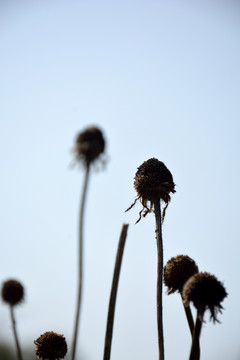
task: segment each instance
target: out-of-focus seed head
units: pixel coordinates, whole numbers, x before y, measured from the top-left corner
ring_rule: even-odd
[[[227,295],[227,293],[223,285],[215,276],[205,272],[203,273],[198,273],[192,276],[185,284],[182,292],[183,298],[185,303],[192,301],[194,305],[199,311],[202,316],[206,309],[209,309],[211,314],[211,318],[213,322],[218,321],[216,316],[219,311],[221,314],[222,307],[221,303]]]
[[[195,261],[188,256],[184,255],[179,255],[175,257],[173,257],[169,260],[164,268],[164,284],[168,287],[167,291],[168,295],[178,291],[179,291],[181,294],[184,283],[193,275],[199,271]]]
[[[73,150],[76,156],[77,160],[83,161],[86,166],[88,166],[92,163],[104,152],[105,146],[105,142],[102,131],[99,128],[95,127],[89,127],[82,132],[78,134],[76,140],[75,145]]]
[[[8,305],[14,306],[22,302],[24,298],[24,288],[20,282],[16,280],[12,279],[11,279],[4,282],[2,287],[1,294],[2,298],[4,302],[10,304]]]
[[[154,201],[159,200],[163,200],[166,204],[164,211],[163,209],[163,214],[162,219],[164,219],[165,211],[167,206],[171,199],[170,192],[175,193],[175,186],[171,172],[167,168],[164,163],[155,158],[151,158],[138,167],[134,180],[134,187],[137,193],[137,197],[134,202],[126,211],[130,210],[135,204],[139,199],[143,207],[139,214],[139,218],[137,222],[141,219],[142,211],[144,218],[150,211],[151,213],[153,207]]]
[[[65,356],[67,352],[67,344],[64,336],[59,334],[52,331],[48,332],[46,332],[39,337],[39,338],[34,341],[35,345],[35,352],[38,358],[42,359],[43,360],[47,359],[50,360],[54,360],[63,359]]]

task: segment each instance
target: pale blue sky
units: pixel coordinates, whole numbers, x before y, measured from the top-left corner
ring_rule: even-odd
[[[85,354],[87,360],[96,360],[102,357],[107,307],[116,250],[122,222],[130,223],[120,283],[111,360],[157,358],[157,335],[155,298],[156,276],[156,246],[154,236],[154,218],[152,214],[134,226],[140,209],[138,205],[128,213],[123,213],[134,199],[133,178],[138,166],[150,157],[155,157],[164,162],[173,174],[177,192],[172,197],[163,227],[165,264],[169,258],[178,254],[186,254],[194,258],[201,270],[213,273],[225,284],[229,296],[223,304],[225,309],[219,317],[221,324],[208,323],[208,314],[202,332],[202,360],[240,360],[239,331],[239,209],[240,195],[238,187],[240,182],[239,163],[240,65],[239,26],[240,7],[237,1],[62,1],[2,1],[0,12],[0,103],[1,130],[0,135],[1,186],[0,190],[1,242],[0,281],[13,277],[22,281],[26,288],[26,303],[17,310],[18,327],[22,344],[29,345],[42,333],[53,330],[64,334],[71,345],[76,286],[78,207],[84,171],[70,166],[73,158],[71,152],[76,134],[89,125],[96,124],[103,129],[107,142],[108,163],[105,171],[92,173],[88,196],[85,231],[86,244],[84,302],[79,349]],[[187,360],[190,348],[190,337],[179,295],[164,296],[164,327],[167,360]],[[0,338],[12,343],[12,337],[7,308],[0,304]]]

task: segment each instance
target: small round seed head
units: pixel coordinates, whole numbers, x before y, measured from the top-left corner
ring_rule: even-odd
[[[47,359],[50,360],[54,360],[63,359],[65,356],[67,352],[67,344],[64,336],[59,334],[52,331],[48,332],[46,332],[39,337],[39,338],[34,341],[35,345],[35,352],[38,358],[42,359],[43,360]]]
[[[206,309],[209,309],[211,314],[210,318],[214,321],[212,322],[218,321],[216,316],[219,311],[221,314],[222,307],[221,303],[227,295],[227,293],[224,287],[220,281],[218,281],[216,277],[206,272],[202,273],[198,273],[192,276],[185,284],[182,292],[185,303],[192,301],[194,305],[202,316]]]
[[[175,186],[171,172],[167,168],[164,163],[155,158],[151,158],[138,167],[134,180],[134,187],[137,193],[137,197],[134,202],[126,211],[130,210],[135,204],[139,199],[143,207],[139,214],[139,218],[137,222],[141,219],[142,211],[144,217],[150,212],[152,211],[153,205],[155,201],[160,199],[166,203],[165,209],[163,211],[163,215],[162,219],[164,219],[165,211],[167,206],[171,199],[170,192],[175,193]]]
[[[84,131],[78,134],[76,140],[75,145],[73,150],[76,156],[77,160],[81,160],[86,164],[84,165],[88,166],[96,160],[99,156],[99,155],[103,153],[105,148],[105,141],[102,132],[99,128],[95,127],[89,127]]]
[[[169,260],[164,268],[164,284],[168,287],[167,291],[168,295],[178,291],[179,291],[181,294],[184,283],[193,275],[199,271],[195,261],[188,256],[184,255],[179,255],[175,257],[174,257]]]
[[[1,294],[2,298],[4,302],[10,304],[8,305],[14,306],[22,302],[24,298],[24,289],[22,285],[19,281],[11,279],[12,280],[5,281],[3,284]]]

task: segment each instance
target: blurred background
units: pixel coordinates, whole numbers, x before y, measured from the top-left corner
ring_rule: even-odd
[[[78,348],[79,359],[96,360],[102,357],[108,302],[116,251],[122,223],[130,223],[120,279],[113,337],[112,360],[158,359],[156,309],[156,252],[154,216],[150,214],[135,225],[141,205],[137,205],[128,213],[123,212],[135,199],[133,179],[138,166],[150,157],[155,157],[164,162],[173,175],[177,191],[169,205],[163,227],[164,263],[177,254],[190,255],[197,263],[200,270],[213,273],[225,286],[229,295],[223,304],[224,310],[219,316],[220,324],[213,324],[206,313],[201,339],[202,360],[240,360],[239,283],[239,231],[240,175],[239,169],[240,59],[240,5],[238,1],[137,0],[95,1],[58,0],[26,1],[2,0],[0,6],[0,103],[1,130],[0,135],[0,161],[1,165],[0,190],[0,237],[1,241],[0,282],[14,277],[23,283],[26,294],[24,303],[16,309],[17,326],[25,357],[34,358],[34,340],[46,331],[55,331],[65,336],[70,348],[72,339],[77,286],[78,213],[84,172],[82,166],[74,165],[72,150],[77,133],[92,125],[97,125],[103,130],[107,144],[107,164],[104,170],[92,171],[88,190],[85,227],[85,250],[83,307]],[[179,294],[167,296],[164,288],[164,326],[166,359],[187,360],[190,351],[191,339]],[[0,341],[7,360],[16,357],[8,307],[0,301]]]

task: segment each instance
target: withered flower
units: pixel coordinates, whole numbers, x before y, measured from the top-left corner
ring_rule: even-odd
[[[10,304],[8,305],[14,306],[22,302],[24,298],[24,289],[22,285],[19,281],[11,279],[4,282],[2,288],[1,295],[4,302]]]
[[[73,150],[76,156],[77,160],[83,161],[84,162],[86,166],[88,166],[92,163],[104,152],[105,146],[105,142],[102,131],[99,128],[95,127],[90,127],[81,132],[77,135],[77,136],[74,148]]]
[[[175,186],[171,172],[167,168],[164,163],[155,158],[151,158],[138,167],[134,180],[134,187],[137,193],[137,197],[133,203],[126,211],[130,210],[136,203],[139,200],[143,207],[143,208],[139,213],[139,218],[137,222],[141,221],[142,212],[144,217],[153,210],[154,201],[158,200],[162,200],[166,205],[163,211],[162,220],[164,219],[166,209],[171,199],[170,192],[175,193]]]
[[[164,269],[164,282],[167,287],[168,287],[167,291],[168,295],[173,293],[177,291],[181,293],[184,284],[190,277],[196,273],[198,273],[198,267],[193,259],[186,255],[179,255],[171,258],[167,263]]]
[[[198,273],[192,276],[185,284],[182,291],[184,301],[188,304],[191,300],[198,311],[202,321],[205,310],[209,309],[211,314],[211,318],[213,322],[218,321],[216,316],[219,311],[221,314],[222,307],[221,303],[227,295],[227,293],[223,285],[215,276],[205,272],[201,273]]]
[[[134,187],[137,193],[137,197],[131,206],[126,211],[130,210],[136,203],[139,200],[142,205],[142,209],[139,213],[139,217],[136,223],[140,222],[142,215],[144,217],[150,212],[154,211],[155,219],[155,229],[157,248],[157,295],[157,317],[158,335],[159,357],[160,360],[164,360],[164,346],[163,325],[162,302],[163,265],[163,251],[162,228],[162,223],[164,219],[166,209],[171,199],[170,192],[175,193],[175,186],[172,175],[164,163],[155,158],[151,158],[143,163],[138,168],[134,178]],[[161,200],[166,204],[161,217]]]
[[[35,352],[38,358],[42,359],[43,360],[47,359],[50,360],[54,360],[63,359],[65,356],[67,352],[67,344],[64,336],[52,331],[48,332],[46,332],[39,337],[39,338],[34,341],[35,345]]]

